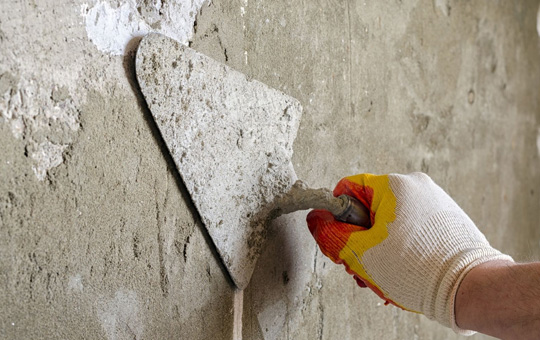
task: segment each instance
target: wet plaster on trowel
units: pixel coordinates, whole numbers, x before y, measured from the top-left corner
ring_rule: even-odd
[[[276,218],[282,215],[292,213],[299,210],[318,209],[324,209],[329,211],[336,215],[340,214],[347,207],[347,202],[340,197],[334,197],[332,191],[326,188],[321,188],[317,189],[311,188],[304,182],[301,180],[297,180],[288,192],[278,195],[274,201],[263,210],[261,215],[264,215],[270,219]]]
[[[249,282],[256,261],[264,243],[266,231],[265,220],[258,218],[260,212],[280,194],[287,192],[297,178],[291,163],[293,141],[296,136],[302,111],[299,103],[294,99],[207,57],[163,35],[151,34],[142,40],[137,53],[137,76],[143,93],[156,122],[187,188],[218,251],[237,287],[243,290]]]

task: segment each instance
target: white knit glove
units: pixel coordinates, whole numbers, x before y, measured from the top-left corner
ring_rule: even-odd
[[[424,173],[415,173],[407,175],[392,174],[380,176],[364,174],[343,178],[334,189],[334,196],[345,194],[355,197],[371,210],[372,227],[368,230],[338,221],[326,210],[313,210],[307,217],[308,226],[323,253],[336,263],[343,263],[347,271],[354,276],[360,286],[369,287],[387,302],[410,311],[422,313],[461,334],[469,335],[475,333],[460,328],[456,325],[454,307],[456,293],[462,279],[472,268],[487,261],[503,259],[513,261],[511,257],[503,254],[492,247],[465,212],[436,184]]]

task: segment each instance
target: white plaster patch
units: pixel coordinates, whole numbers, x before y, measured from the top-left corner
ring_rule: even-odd
[[[103,301],[98,304],[97,310],[98,318],[109,340],[126,339],[141,339],[144,331],[144,326],[139,311],[139,304],[137,294],[133,291],[128,291],[120,290],[116,292],[114,299]]]
[[[205,0],[177,0],[169,1],[155,0],[151,1],[145,0],[128,0],[117,6],[111,5],[111,1],[97,1],[90,9],[86,3],[81,6],[81,13],[85,18],[85,24],[88,37],[100,51],[114,55],[124,55],[128,44],[133,38],[143,36],[150,32],[157,32],[171,37],[185,44],[191,39],[194,29],[194,23],[197,15]]]
[[[21,139],[22,136],[25,128],[25,125],[23,120],[22,117],[15,117],[17,118],[12,119],[10,124],[12,133],[16,139]]]
[[[89,9],[86,18],[86,29],[88,37],[98,48],[101,51],[110,53],[114,55],[122,55],[129,41],[135,37],[143,35],[151,29],[149,25],[137,14],[136,1],[130,1],[123,3],[119,8],[114,8],[107,2],[98,2],[93,7]]]
[[[84,288],[83,286],[81,274],[76,274],[76,275],[69,278],[68,285],[68,290],[72,292],[82,293]]]
[[[33,167],[34,172],[38,180],[42,181],[46,178],[47,171],[63,163],[63,159],[62,154],[65,149],[68,145],[58,145],[54,144],[47,140],[39,144],[39,148],[32,154],[32,158],[37,162],[37,165]]]
[[[257,319],[264,338],[266,340],[271,340],[278,339],[285,325],[286,316],[287,312],[287,304],[282,300],[280,300],[275,303],[265,308],[262,312],[257,315]]]

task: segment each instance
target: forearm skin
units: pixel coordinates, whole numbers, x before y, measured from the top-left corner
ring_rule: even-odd
[[[518,340],[540,339],[540,262],[536,263],[519,264],[507,261],[492,261],[480,265],[471,270],[463,280],[456,294],[455,308],[456,322],[460,328],[476,331],[506,340],[520,339]]]

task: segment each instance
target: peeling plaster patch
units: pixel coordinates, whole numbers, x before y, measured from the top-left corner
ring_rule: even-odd
[[[97,310],[98,318],[109,340],[124,339],[141,339],[144,331],[144,326],[139,311],[139,303],[137,298],[137,294],[133,291],[128,291],[120,290],[115,293],[115,298],[99,303]]]
[[[257,317],[261,331],[265,340],[271,340],[278,339],[281,333],[284,328],[287,309],[286,303],[282,300],[279,300],[274,304],[268,307],[258,314]]]
[[[37,81],[33,79],[42,79],[38,75],[24,74],[25,77],[15,76],[16,72],[7,71],[0,74],[0,116],[3,122],[9,126],[14,137],[23,142],[26,149],[36,163],[33,167],[34,173],[41,182],[46,176],[47,171],[63,163],[62,153],[69,144],[74,133],[78,131],[80,127],[77,100],[72,98],[68,87],[56,84],[52,85],[46,80]],[[60,142],[53,143],[49,140],[50,136],[55,136],[55,140],[61,139]]]
[[[158,32],[173,38],[186,45],[193,35],[196,16],[205,0],[176,0],[172,1],[152,0],[129,0],[119,6],[110,4],[115,1],[97,1],[90,9],[87,4],[81,5],[81,15],[85,17],[85,24],[88,37],[100,51],[114,55],[122,55],[127,52],[126,47],[133,38],[143,36],[150,32]]]
[[[45,141],[39,145],[38,150],[32,154],[32,158],[37,162],[37,166],[33,167],[34,172],[38,180],[42,181],[46,178],[47,171],[63,163],[63,159],[62,154],[65,149],[68,145],[55,145],[49,141]]]

